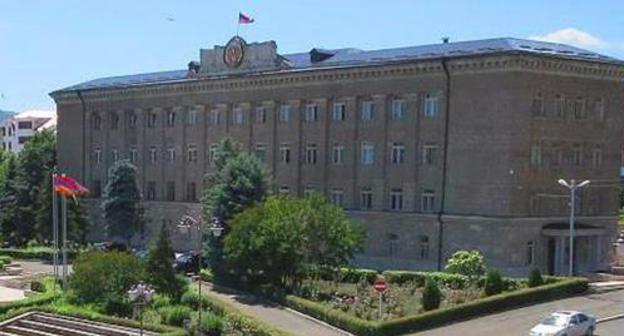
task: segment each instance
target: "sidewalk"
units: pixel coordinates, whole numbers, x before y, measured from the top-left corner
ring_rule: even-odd
[[[202,289],[205,293],[209,293],[220,299],[229,303],[241,311],[267,324],[293,335],[310,336],[344,336],[350,334],[342,331],[282,306],[268,302],[254,296],[234,290],[221,287],[215,288],[210,284],[203,284]]]

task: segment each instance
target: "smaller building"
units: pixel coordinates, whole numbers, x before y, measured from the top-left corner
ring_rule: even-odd
[[[28,110],[13,116],[0,123],[0,139],[2,143],[2,149],[9,152],[18,153],[23,149],[25,142],[37,132],[48,129],[55,132],[57,119],[55,111],[45,110]]]

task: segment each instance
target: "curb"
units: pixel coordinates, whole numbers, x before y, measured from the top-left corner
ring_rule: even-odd
[[[596,322],[597,324],[619,319],[624,318],[624,314],[617,314],[619,315],[615,315],[599,319],[596,320]]]
[[[318,319],[295,310],[286,306],[282,306],[285,310],[296,315],[297,315],[310,321],[328,328],[334,330],[334,331],[343,335],[350,336],[355,336],[355,335],[327,323]]]

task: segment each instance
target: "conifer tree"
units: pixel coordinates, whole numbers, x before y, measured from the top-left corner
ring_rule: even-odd
[[[165,223],[161,227],[157,240],[150,249],[147,264],[147,271],[150,277],[151,283],[156,291],[166,295],[175,300],[179,300],[184,290],[184,284],[179,281],[172,266],[174,262],[174,251],[171,244],[169,230]]]

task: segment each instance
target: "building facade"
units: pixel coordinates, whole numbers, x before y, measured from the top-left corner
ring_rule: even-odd
[[[54,131],[56,127],[56,115],[55,111],[39,110],[28,110],[10,117],[5,120],[0,122],[0,140],[3,150],[14,153],[19,153],[23,148],[27,140],[37,132],[43,130],[50,130]]]
[[[199,217],[199,199],[205,174],[213,172],[212,160],[216,144],[226,137],[234,139],[265,162],[274,182],[273,192],[301,196],[312,191],[324,193],[366,229],[368,237],[364,252],[354,262],[376,268],[437,269],[457,249],[480,249],[489,265],[511,274],[524,274],[535,266],[555,275],[567,271],[567,241],[568,191],[555,182],[560,178],[593,180],[577,197],[576,268],[581,272],[608,268],[617,221],[622,118],[624,62],[565,45],[514,39],[493,39],[374,51],[313,49],[307,53],[280,55],[274,42],[251,43],[235,37],[224,47],[200,51],[200,62],[190,62],[187,70],[100,79],[53,92],[58,112],[58,154],[60,168],[84,181],[93,192],[92,221],[101,222],[97,206],[108,168],[115,161],[126,157],[137,165],[152,230],[162,223],[174,226],[184,214]],[[179,249],[191,247],[189,239],[179,236],[175,242]]]

